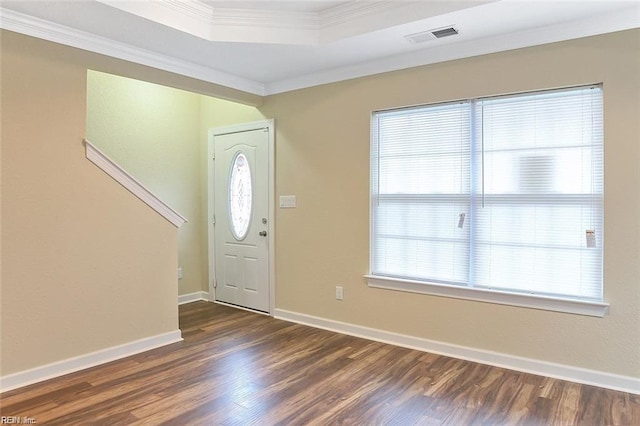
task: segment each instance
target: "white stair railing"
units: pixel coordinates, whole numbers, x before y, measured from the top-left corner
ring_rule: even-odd
[[[102,152],[86,139],[83,140],[86,148],[86,158],[97,166],[137,197],[178,228],[186,222],[188,222],[186,218],[161,200],[120,166]]]

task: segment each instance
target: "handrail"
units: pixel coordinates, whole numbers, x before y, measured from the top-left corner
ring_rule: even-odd
[[[131,175],[86,139],[83,140],[86,148],[86,158],[110,176],[137,197],[178,228],[189,220],[183,216],[161,200]]]

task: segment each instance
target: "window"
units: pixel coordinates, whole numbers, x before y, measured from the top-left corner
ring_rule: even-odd
[[[591,314],[604,315],[602,275],[603,237],[603,165],[602,92],[600,85],[462,101],[375,112],[372,119],[371,180],[371,271],[369,285],[506,303],[520,304],[547,309]],[[558,309],[557,300],[567,302]]]
[[[228,200],[228,205],[232,234],[236,240],[242,240],[246,237],[249,227],[252,214],[252,185],[251,172],[247,158],[242,152],[238,151],[235,155],[230,167],[229,177]]]

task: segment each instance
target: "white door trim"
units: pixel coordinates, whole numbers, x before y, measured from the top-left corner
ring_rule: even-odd
[[[208,216],[207,214],[208,246],[209,298],[212,302],[216,300],[214,283],[215,275],[215,258],[214,195],[215,186],[214,181],[215,171],[214,152],[214,137],[222,135],[268,128],[268,179],[268,231],[269,269],[269,315],[273,315],[275,308],[275,249],[275,173],[275,124],[273,119],[258,121],[209,129],[208,136],[207,169],[208,169],[207,178]]]

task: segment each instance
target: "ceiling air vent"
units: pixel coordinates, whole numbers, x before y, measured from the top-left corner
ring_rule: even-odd
[[[405,36],[406,39],[413,43],[421,43],[426,41],[431,40],[442,38],[458,34],[458,31],[452,26],[431,30],[421,32],[408,35]]]
[[[450,27],[441,29],[435,30],[433,30],[432,33],[434,37],[439,39],[440,38],[456,35],[458,34],[458,31],[453,27]]]

